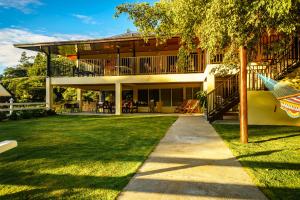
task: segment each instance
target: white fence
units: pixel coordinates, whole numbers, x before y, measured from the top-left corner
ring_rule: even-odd
[[[12,98],[9,103],[0,103],[0,112],[7,111],[8,111],[11,115],[13,111],[24,110],[31,110],[46,109],[46,104],[45,102],[41,102],[23,103],[13,103],[13,102]]]

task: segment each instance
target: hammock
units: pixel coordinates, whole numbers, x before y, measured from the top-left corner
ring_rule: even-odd
[[[267,77],[260,74],[258,74],[258,77],[262,80],[264,84],[272,93],[280,103],[280,108],[286,112],[291,118],[299,118],[300,116],[300,90],[296,90],[296,89],[286,84],[282,83],[280,83],[272,79]]]

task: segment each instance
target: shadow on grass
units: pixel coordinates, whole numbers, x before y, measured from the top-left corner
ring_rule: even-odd
[[[250,154],[236,156],[237,159],[250,157],[257,156],[266,156],[271,154],[276,153],[283,151],[284,150],[269,150],[267,151],[263,151],[257,152]]]
[[[76,189],[91,189],[93,190],[100,189],[121,190],[126,184],[132,176],[133,174],[127,176],[117,177],[86,176],[63,174],[38,174],[26,172],[18,172],[11,170],[6,170],[4,172],[21,178],[19,179],[7,179],[1,181],[3,185],[29,186],[44,187],[44,189],[39,188],[26,190],[0,196],[3,199],[21,199],[49,197],[49,192],[65,190],[61,197],[65,196],[69,197],[74,193]],[[257,188],[252,185],[242,185],[230,183],[226,184],[221,183],[217,183],[174,180],[150,179],[140,177],[134,181],[138,187],[127,187],[126,190],[134,192],[166,194],[210,197],[221,198],[228,198],[233,199],[237,198],[248,199],[257,199],[257,196],[253,195],[257,192]],[[300,194],[300,188],[270,187],[266,188],[261,186],[261,190],[276,190],[287,194],[291,194],[295,195]],[[119,183],[117,188],[115,183]]]
[[[253,143],[259,143],[257,144],[261,143],[264,143],[265,142],[278,140],[286,138],[297,137],[295,136],[300,136],[300,134],[291,134],[293,135],[289,135],[278,137],[270,138],[258,141],[252,142]],[[298,130],[297,132],[299,132]]]
[[[59,195],[60,198],[64,196],[70,196],[72,192],[76,189],[106,189],[118,191],[121,191],[125,186],[133,175],[134,174],[130,174],[126,176],[114,177],[89,176],[85,176],[65,174],[40,174],[32,172],[19,172],[11,170],[5,170],[0,172],[2,173],[9,174],[15,178],[6,178],[0,182],[3,185],[28,186],[33,186],[38,188],[32,189],[28,189],[26,190],[0,196],[0,199],[32,199],[33,197],[42,198],[46,198],[50,196],[50,192],[55,191],[59,191],[63,190],[64,194]]]

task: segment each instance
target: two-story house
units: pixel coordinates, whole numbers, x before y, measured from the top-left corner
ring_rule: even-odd
[[[178,51],[180,43],[180,38],[174,37],[161,44],[157,44],[156,39],[150,37],[146,43],[137,33],[128,33],[120,35],[101,39],[24,44],[16,44],[15,47],[35,51],[44,52],[47,56],[46,104],[50,109],[53,104],[53,87],[57,86],[78,88],[78,101],[82,100],[81,90],[90,90],[99,91],[101,98],[110,97],[115,105],[115,114],[120,115],[122,111],[122,102],[127,96],[131,96],[133,100],[139,102],[138,112],[148,112],[148,104],[152,101],[161,103],[161,112],[171,113],[185,100],[194,98],[197,91],[203,90],[208,92],[208,119],[212,121],[222,118],[225,113],[234,107],[238,108],[239,98],[239,81],[238,72],[228,72],[228,76],[219,77],[210,73],[211,69],[222,62],[222,53],[212,57],[203,50],[199,49],[188,56],[184,61],[178,62]],[[248,96],[249,124],[280,124],[299,125],[300,121],[296,119],[290,119],[281,109],[275,109],[275,106],[280,107],[278,103],[266,89],[257,75],[259,73],[270,77],[279,79],[299,67],[300,47],[299,37],[295,38],[285,52],[277,53],[266,53],[265,46],[273,40],[280,40],[279,36],[274,35],[262,38],[256,52],[255,59],[249,63],[248,72]],[[75,67],[55,67],[51,65],[51,54],[64,56],[76,62]]]

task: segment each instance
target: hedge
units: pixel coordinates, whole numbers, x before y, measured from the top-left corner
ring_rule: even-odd
[[[36,118],[49,116],[56,115],[56,113],[54,110],[50,110],[38,109],[36,110],[25,110],[13,111],[11,115],[8,115],[7,112],[0,112],[0,121],[2,121],[6,119],[11,120],[18,120],[25,119]]]

